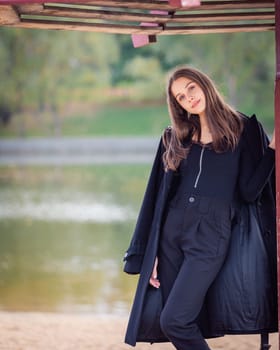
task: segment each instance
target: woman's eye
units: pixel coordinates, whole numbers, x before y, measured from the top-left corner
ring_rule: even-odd
[[[181,102],[185,99],[185,98],[184,94],[183,96],[182,94],[181,97],[180,95],[178,99],[180,103]]]
[[[189,90],[194,90],[195,89],[195,85],[190,85],[189,88]]]

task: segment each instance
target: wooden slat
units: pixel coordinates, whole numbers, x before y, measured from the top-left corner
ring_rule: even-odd
[[[274,20],[275,16],[273,12],[249,12],[227,13],[219,14],[215,13],[207,14],[197,14],[171,15],[173,14],[165,15],[155,15],[150,13],[144,14],[138,12],[136,13],[129,13],[122,11],[94,10],[55,6],[45,6],[43,10],[43,5],[22,5],[17,7],[21,15],[42,15],[75,18],[96,19],[110,21],[118,21],[146,22],[165,23],[169,22],[180,23],[205,22],[213,21],[214,22],[239,21],[258,20]]]
[[[32,13],[30,12],[41,13],[43,10],[44,12],[44,5],[42,4],[27,4],[22,5],[16,5],[14,6],[19,14],[26,13]]]
[[[185,9],[181,7],[177,7],[170,6],[167,2],[163,1],[147,0],[140,1],[136,0],[125,1],[103,0],[92,0],[83,4],[85,5],[91,5],[98,6],[113,7],[135,9],[145,9],[149,10],[153,9],[164,10],[174,10]],[[228,1],[202,1],[198,9],[208,10],[238,9],[263,8],[274,8],[274,0],[230,0]],[[189,8],[188,11],[193,11],[198,10],[194,8]]]
[[[202,26],[183,26],[165,27],[164,31],[159,34],[170,35],[177,35],[198,34],[215,33],[219,33],[242,32],[254,32],[274,30],[275,26],[274,24],[246,24],[242,25],[234,25],[212,26],[208,25]]]
[[[170,6],[167,0],[129,0],[125,1],[107,0],[90,0],[92,1],[87,1],[83,4],[86,5],[90,5],[102,7],[111,7],[131,9],[137,10],[154,10],[158,9],[163,10],[172,10],[180,8],[181,7],[178,7]]]
[[[144,1],[136,0],[121,1],[111,0],[110,1],[104,0],[99,0],[95,1],[91,0],[47,0],[49,1],[43,0],[0,0],[0,5],[5,5],[28,4],[58,3],[79,4],[83,4],[85,5],[90,4],[101,7],[102,6],[118,7],[119,8],[121,7],[135,9],[135,8],[150,9],[154,9],[160,6],[167,6],[170,8],[175,8],[167,4],[167,0],[153,0],[142,0]]]
[[[136,13],[129,13],[122,11],[115,11],[95,10],[81,9],[65,7],[45,6],[43,12],[40,8],[32,9],[27,5],[23,5],[19,7],[19,12],[23,15],[43,15],[63,17],[75,18],[96,19],[110,21],[117,21],[124,22],[128,21],[135,22],[155,22],[162,23],[168,21],[173,15],[159,15]]]
[[[250,21],[263,20],[261,21],[268,20],[274,20],[275,16],[274,12],[270,11],[271,12],[260,12],[251,12],[219,13],[215,13],[207,14],[209,13],[203,14],[205,13],[194,14],[174,15],[171,21],[175,23],[202,22],[217,22],[240,21]]]
[[[196,34],[217,33],[244,32],[252,32],[274,30],[274,24],[235,25],[217,26],[191,26],[169,27],[161,27],[163,26],[156,27],[144,26],[112,25],[108,25],[100,23],[98,24],[92,24],[80,22],[36,20],[22,19],[22,21],[13,26],[25,28],[52,29],[73,30],[95,32],[101,32],[115,34],[133,34],[156,35],[181,35]]]
[[[147,26],[139,26],[121,25],[97,23],[89,23],[70,21],[41,20],[31,19],[22,18],[20,23],[16,26],[26,28],[51,29],[76,30],[82,31],[101,32],[113,34],[140,34],[157,35],[164,29],[160,26],[155,27]]]
[[[183,7],[175,7],[169,5],[168,1],[160,0],[129,0],[125,1],[107,0],[77,0],[73,1],[69,0],[51,0],[47,1],[43,0],[0,0],[2,4],[14,4],[37,3],[56,3],[77,4],[87,6],[92,6],[105,7],[129,9],[138,10],[136,9],[145,10],[168,10],[172,11],[176,10],[183,9]],[[204,10],[212,10],[235,9],[274,8],[274,0],[228,0],[226,1],[202,1],[201,6],[197,7]],[[195,11],[197,8],[189,8],[188,7],[188,11]]]
[[[20,19],[17,13],[12,6],[7,5],[4,5],[0,6],[0,25],[11,25],[16,24],[20,22]]]
[[[46,0],[0,0],[0,6],[3,5],[9,5],[26,4],[42,4],[46,2]],[[82,3],[80,2],[86,3],[87,1],[90,2],[90,0],[73,0],[75,1],[69,0],[48,0],[48,2],[67,3]]]

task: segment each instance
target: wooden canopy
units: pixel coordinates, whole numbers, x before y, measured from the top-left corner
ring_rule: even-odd
[[[274,0],[215,0],[201,0],[124,0],[120,1],[112,0],[60,0],[56,1],[52,0],[47,1],[39,0],[0,0],[0,25],[28,28],[57,29],[75,30],[135,35],[133,36],[135,46],[140,46],[146,43],[156,41],[156,36],[162,35],[241,32],[275,30],[275,11]]]
[[[137,47],[156,41],[156,37],[160,35],[175,35],[260,31],[275,30],[276,64],[275,97],[276,162],[277,227],[278,249],[278,291],[280,296],[280,156],[280,0],[138,0],[51,0],[47,1],[41,0],[0,0],[0,26],[8,26],[26,28],[55,29],[75,30],[121,34],[132,34],[133,44]],[[279,299],[278,312],[280,316],[280,297]]]

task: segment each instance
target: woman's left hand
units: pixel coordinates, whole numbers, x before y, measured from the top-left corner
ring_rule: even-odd
[[[160,287],[160,283],[157,275],[158,257],[156,257],[153,269],[152,274],[149,281],[150,285],[151,285],[155,288],[159,288]]]
[[[275,150],[275,128],[273,131],[272,138],[269,144],[269,147]]]

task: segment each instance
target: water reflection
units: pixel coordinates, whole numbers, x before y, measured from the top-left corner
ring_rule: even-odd
[[[45,178],[46,170],[25,169],[27,173],[33,181],[28,182],[28,176],[23,177],[24,181],[18,181],[18,177],[14,177],[14,170],[2,169],[0,181],[0,309],[5,310],[83,312],[127,314],[137,279],[129,277],[122,272],[122,257],[130,238],[148,172],[148,167],[140,166],[132,171],[126,167],[116,167],[114,171],[110,169],[75,168],[76,171],[62,170],[58,181],[50,176]],[[103,178],[94,176],[99,171],[103,173]],[[109,188],[113,175],[115,187]],[[78,182],[79,174],[82,180]]]
[[[28,191],[21,189],[16,191],[10,190],[1,191],[0,212],[0,219],[15,218],[25,218],[56,221],[78,221],[82,222],[86,221],[103,222],[124,221],[135,217],[135,214],[130,207],[117,204],[108,196],[103,195],[102,198],[96,198],[96,196],[91,196],[85,193],[73,192],[64,193],[61,191],[58,193],[43,193],[36,191]]]

